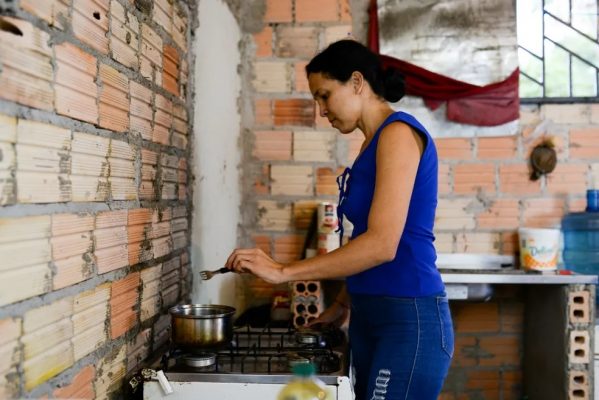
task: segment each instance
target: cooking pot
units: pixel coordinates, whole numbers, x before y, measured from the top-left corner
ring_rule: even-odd
[[[169,309],[172,329],[171,336],[174,345],[181,349],[194,350],[215,349],[225,346],[231,342],[233,334],[233,323],[232,319],[235,312],[235,308],[223,305],[214,305],[191,304],[187,305],[178,305]]]

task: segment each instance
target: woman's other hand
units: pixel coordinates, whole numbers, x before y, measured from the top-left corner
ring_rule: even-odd
[[[316,325],[332,325],[338,328],[342,326],[345,322],[349,314],[349,307],[340,303],[341,302],[336,301],[333,304],[324,311],[323,311],[319,317],[311,321],[307,325],[308,327],[312,327]]]
[[[235,249],[228,258],[225,264],[226,267],[240,273],[246,272],[251,273],[267,282],[276,284],[285,282],[283,270],[284,265],[276,262],[262,250],[257,248],[250,249]]]

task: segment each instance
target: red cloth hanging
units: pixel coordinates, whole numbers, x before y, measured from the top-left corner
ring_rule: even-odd
[[[519,69],[517,68],[503,81],[483,86],[474,85],[432,72],[416,65],[385,55],[380,56],[384,67],[393,66],[403,73],[406,81],[406,94],[415,96],[422,97],[426,105],[433,110],[437,109],[443,102],[447,102],[447,119],[456,122],[480,126],[495,126],[519,119]],[[369,11],[370,22],[368,33],[368,47],[376,53],[380,54],[377,4],[377,0],[371,0]]]

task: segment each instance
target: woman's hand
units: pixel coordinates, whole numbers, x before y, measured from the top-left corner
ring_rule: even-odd
[[[285,282],[283,271],[284,265],[275,261],[260,249],[256,248],[250,249],[237,249],[233,251],[226,261],[225,266],[239,273],[248,272],[253,274],[267,282],[275,284]]]
[[[332,325],[338,328],[342,326],[346,320],[349,314],[349,308],[337,301],[336,301],[328,308],[317,318],[309,322],[306,326],[310,327],[321,324],[324,325]]]

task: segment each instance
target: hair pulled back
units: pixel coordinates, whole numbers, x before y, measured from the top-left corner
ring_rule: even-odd
[[[350,39],[343,39],[331,44],[312,59],[306,67],[306,74],[321,73],[327,77],[344,83],[348,81],[354,71],[360,72],[377,95],[392,103],[400,100],[405,95],[405,85],[403,75],[395,68],[383,69],[379,56],[357,41]]]

